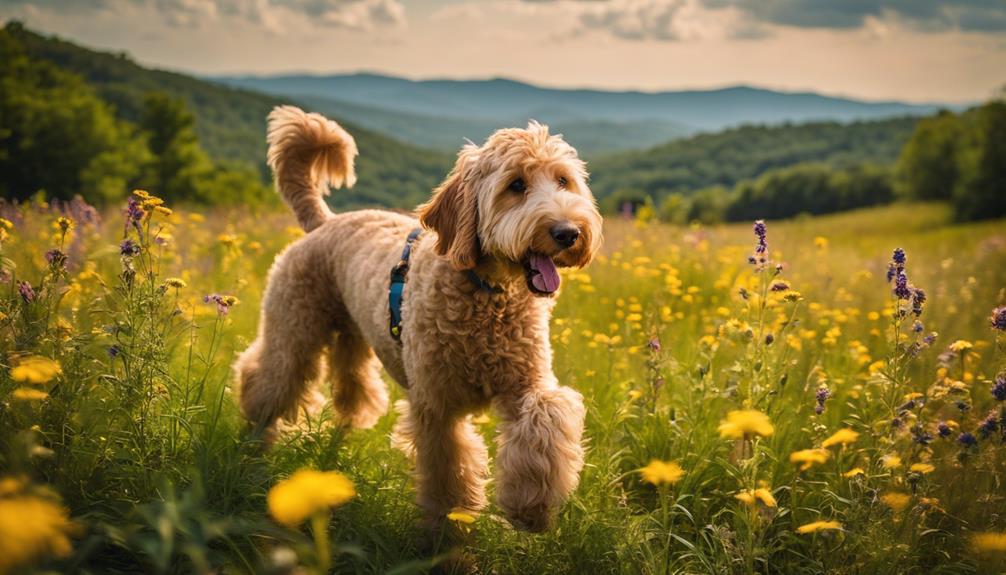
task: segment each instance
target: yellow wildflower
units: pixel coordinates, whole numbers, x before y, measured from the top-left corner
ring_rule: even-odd
[[[632,399],[633,401],[638,399],[642,396],[642,392],[638,390],[633,389],[628,392],[628,395],[631,401]]]
[[[57,227],[64,233],[68,231],[73,228],[75,224],[72,219],[66,217],[62,217],[57,218],[56,223]]]
[[[1006,552],[1006,533],[998,532],[985,532],[972,535],[971,539],[972,545],[977,551],[984,552]]]
[[[768,508],[777,508],[777,501],[769,490],[765,488],[752,489],[744,490],[735,495],[735,498],[750,506],[755,506],[759,501]]]
[[[858,438],[860,434],[857,432],[847,428],[843,428],[836,432],[822,443],[822,447],[827,448],[836,445],[847,445],[855,442]]]
[[[774,428],[766,414],[756,410],[735,410],[728,413],[726,419],[721,422],[718,428],[721,437],[736,439],[745,438],[754,435],[768,437],[774,433]]]
[[[932,464],[926,463],[915,463],[910,466],[910,471],[915,472],[922,474],[927,474],[932,472],[936,469]]]
[[[791,453],[790,458],[791,463],[797,463],[802,464],[799,470],[804,471],[816,464],[823,464],[829,459],[830,453],[824,449],[805,449]]]
[[[860,475],[864,475],[865,471],[860,467],[856,467],[847,472],[843,473],[843,477],[848,478],[852,478]]]
[[[814,238],[814,244],[817,248],[823,250],[828,248],[829,242],[827,238],[822,236],[818,236]]]
[[[969,350],[973,348],[973,344],[966,340],[958,340],[949,345],[949,350],[960,353]]]
[[[169,277],[164,281],[164,285],[168,287],[178,289],[186,287],[187,283],[183,279],[175,277]]]
[[[0,499],[0,573],[14,572],[14,569],[42,558],[67,556],[71,550],[70,536],[76,531],[76,527],[70,520],[65,509],[53,502],[33,496]]]
[[[43,384],[48,382],[61,372],[60,364],[50,359],[37,356],[30,356],[21,360],[18,365],[11,370],[11,376],[14,381],[36,384]]]
[[[911,495],[905,493],[895,492],[889,492],[880,496],[881,501],[895,512],[899,512],[905,509],[911,502]]]
[[[465,524],[473,524],[476,520],[476,518],[465,510],[457,509],[447,514],[447,518],[452,521]]]
[[[40,390],[26,387],[19,387],[13,391],[12,396],[14,399],[22,401],[38,401],[46,399],[48,397],[48,393]]]
[[[678,463],[672,461],[666,462],[654,459],[646,466],[639,470],[642,476],[643,480],[654,485],[673,484],[679,481],[685,473]]]
[[[894,469],[898,468],[902,466],[902,461],[900,457],[896,455],[891,454],[881,457],[881,462],[882,466],[886,469]]]
[[[141,199],[147,199],[153,197],[146,190],[140,189],[136,189],[131,193]]]
[[[797,533],[804,534],[830,530],[841,530],[843,526],[839,521],[816,521],[811,523],[805,524],[797,528]]]
[[[269,512],[278,522],[291,527],[295,527],[314,514],[342,505],[354,497],[356,493],[352,482],[340,473],[334,471],[326,472],[305,469],[297,471],[288,478],[278,483],[270,489],[267,498]]]

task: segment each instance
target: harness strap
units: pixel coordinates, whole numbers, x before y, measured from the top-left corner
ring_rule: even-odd
[[[412,245],[422,232],[422,228],[415,228],[408,235],[399,263],[392,268],[389,289],[389,310],[390,314],[389,329],[391,337],[396,341],[400,342],[402,317],[401,312],[405,282],[409,266]]]

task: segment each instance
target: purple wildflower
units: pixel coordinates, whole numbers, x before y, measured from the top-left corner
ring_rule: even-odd
[[[829,388],[825,386],[818,387],[815,397],[816,403],[815,408],[815,412],[818,416],[824,412],[826,402],[831,396],[831,392]]]
[[[932,345],[935,341],[937,337],[937,333],[935,332],[931,332],[931,333],[925,336],[922,341],[926,345]]]
[[[766,335],[764,340],[766,345],[772,345],[775,340],[775,336],[771,333],[766,334]]]
[[[67,261],[67,255],[58,249],[51,249],[45,253],[45,259],[50,266],[55,269],[64,269]]]
[[[913,431],[913,440],[917,443],[921,445],[927,445],[932,442],[933,438],[932,434],[929,433],[923,429],[918,429]]]
[[[994,412],[988,415],[979,425],[978,430],[983,439],[988,437],[998,429],[998,425],[997,414]]]
[[[999,401],[1006,401],[1006,370],[1005,370],[996,376],[991,392],[994,398]]]
[[[947,438],[951,433],[951,428],[946,422],[942,421],[937,425],[937,429],[938,435],[942,438]]]
[[[899,272],[896,276],[895,281],[894,294],[901,300],[910,300],[914,291],[908,286],[908,278],[903,272]]]
[[[216,294],[205,295],[203,299],[204,303],[214,303],[217,308],[218,315],[227,315],[231,306],[235,305],[237,301],[236,297],[231,296]]]
[[[138,255],[142,250],[139,245],[131,239],[127,238],[120,243],[120,255],[130,257]]]
[[[127,207],[125,211],[127,226],[132,225],[137,231],[142,233],[142,229],[140,223],[143,218],[145,213],[139,200],[135,197],[130,196],[127,201]]]
[[[26,281],[18,281],[18,292],[22,299],[27,303],[33,302],[36,298],[36,294],[34,290],[30,284]]]
[[[763,220],[757,220],[754,224],[753,230],[758,239],[758,242],[755,249],[755,253],[764,254],[767,250],[767,243],[766,239],[767,231],[766,226]]]
[[[119,354],[120,352],[120,348],[115,345],[111,345],[107,350],[108,355],[111,359],[115,359]]]
[[[958,436],[957,440],[962,446],[967,447],[971,447],[977,445],[977,440],[974,435],[968,432],[964,432]]]
[[[920,288],[914,288],[912,292],[912,312],[916,317],[920,316],[923,310],[923,307],[927,299],[925,291]]]
[[[924,329],[924,325],[920,321],[916,320],[913,325],[913,331],[916,333],[920,333],[925,330]]]
[[[776,281],[772,283],[770,290],[774,292],[780,292],[785,291],[790,289],[790,285],[784,281]]]
[[[994,309],[990,318],[990,322],[993,329],[1000,331],[1006,332],[1006,306],[1002,306]]]
[[[904,249],[899,247],[895,249],[892,256],[892,260],[894,263],[902,268],[904,267],[907,258]]]
[[[649,349],[654,352],[661,352],[661,345],[660,341],[658,337],[654,336],[649,340],[648,345]]]

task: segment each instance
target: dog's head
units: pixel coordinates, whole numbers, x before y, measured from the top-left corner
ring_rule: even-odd
[[[529,290],[537,295],[552,295],[559,287],[558,267],[582,267],[592,259],[601,244],[601,217],[587,182],[588,175],[574,148],[557,135],[549,135],[548,127],[532,121],[526,129],[503,129],[496,132],[481,146],[470,144],[461,150],[454,168],[429,201],[418,209],[421,224],[438,232],[437,252],[446,256],[457,270],[473,269],[484,255],[508,264],[509,273],[524,275]]]

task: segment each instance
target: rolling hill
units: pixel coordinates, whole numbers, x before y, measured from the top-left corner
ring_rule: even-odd
[[[507,79],[475,80],[414,80],[371,74],[320,76],[299,75],[220,77],[214,79],[228,85],[310,99],[318,108],[341,112],[355,106],[360,122],[370,128],[419,145],[452,150],[465,137],[478,141],[496,126],[519,125],[532,118],[549,123],[588,156],[596,156],[604,152],[645,148],[697,132],[712,132],[747,124],[774,124],[819,121],[849,122],[900,116],[930,114],[945,106],[908,104],[899,102],[869,102],[810,93],[791,93],[741,86],[722,89],[647,93],[543,88]]]
[[[196,128],[200,141],[214,159],[254,166],[267,178],[268,172],[265,163],[265,120],[269,111],[278,104],[291,103],[291,98],[282,98],[224,86],[182,74],[143,67],[124,53],[108,53],[91,50],[63,40],[38,34],[17,23],[10,23],[1,31],[21,44],[32,58],[48,61],[83,78],[101,98],[113,105],[117,116],[132,122],[137,122],[143,107],[144,97],[151,92],[161,92],[186,101],[196,117]],[[427,198],[431,189],[443,178],[454,160],[450,155],[417,148],[350,123],[343,123],[356,139],[360,152],[357,164],[359,179],[354,189],[332,193],[330,201],[339,206],[379,205],[410,208]]]

